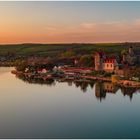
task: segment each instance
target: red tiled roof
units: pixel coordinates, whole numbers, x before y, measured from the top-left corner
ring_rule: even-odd
[[[109,57],[111,58],[107,58],[103,61],[106,63],[115,63],[115,59],[116,61],[115,57]]]

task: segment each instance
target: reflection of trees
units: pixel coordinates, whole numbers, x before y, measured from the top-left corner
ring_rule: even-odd
[[[133,94],[138,90],[136,88],[126,87],[121,87],[121,91],[124,96],[127,95],[131,98],[129,99],[132,100]]]
[[[109,93],[107,94],[112,93],[113,93],[113,94],[117,92],[118,88],[117,86],[110,82],[97,82],[95,85],[95,94],[96,98],[101,100],[106,98],[106,94]]]
[[[113,83],[102,82],[100,83],[96,83],[95,86],[95,94],[96,98],[102,100],[100,99],[105,99],[106,97],[107,92],[108,94],[111,93],[116,93],[118,91],[119,87],[116,85],[111,84]],[[129,96],[132,101],[133,94],[137,91],[139,90],[137,88],[127,87],[122,87],[120,88],[122,93],[124,96],[127,95]]]
[[[95,83],[95,81],[91,81],[89,84],[91,88],[93,88]]]
[[[89,83],[87,82],[79,81],[75,81],[74,83],[76,87],[80,87],[80,89],[84,92],[88,91],[87,90],[88,85],[89,87]]]
[[[117,85],[112,84],[114,83],[108,82],[96,82],[95,84],[95,81],[88,81],[90,82],[84,81],[74,81],[72,82],[72,79],[71,81],[67,81],[67,80],[64,82],[71,82],[69,83],[70,87],[72,84],[73,83],[76,85],[74,86],[81,89],[81,91],[86,92],[89,85],[92,89],[93,89],[95,85],[95,94],[96,98],[101,100],[106,98],[106,94],[112,94],[110,93],[116,94],[119,88],[119,86]],[[121,87],[121,93],[122,91],[123,95],[127,95],[131,97],[129,98],[132,99],[133,93],[136,93],[134,92],[139,91],[140,93],[140,89],[133,88],[127,87],[128,88],[124,87]]]
[[[37,78],[33,76],[29,77],[26,76],[22,74],[18,75],[15,76],[17,77],[23,81],[27,83],[33,84],[37,84],[44,85],[45,84],[49,86],[54,86],[55,84],[55,80],[51,79],[47,80],[43,80],[43,78]]]
[[[74,87],[80,88],[82,92],[86,92],[89,85],[92,89],[95,87],[95,94],[96,98],[100,100],[101,102],[101,100],[106,98],[106,94],[114,93],[114,94],[118,91],[119,87],[111,83],[107,82],[96,82],[95,84],[95,81],[73,80],[62,80],[62,82],[67,82],[68,84],[68,86],[72,86],[73,83],[76,86]],[[34,76],[33,75],[29,77],[30,76],[26,76],[23,74],[19,74],[15,76],[17,77],[23,81],[27,83],[34,84],[46,85],[51,86],[55,86],[56,82],[55,84],[55,79],[51,79],[45,80],[43,78]],[[140,92],[140,89],[129,87],[120,87],[121,91],[124,96],[127,95],[132,99],[133,95],[136,91]]]
[[[81,84],[81,89],[84,93],[85,92],[87,91],[88,83],[84,82]]]
[[[74,83],[77,88],[80,87],[81,83],[82,82],[74,82]]]

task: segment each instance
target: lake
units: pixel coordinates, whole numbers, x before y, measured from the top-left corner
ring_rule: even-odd
[[[7,68],[1,67],[0,70],[0,138],[61,138],[85,138],[83,139],[92,138],[140,138],[140,91],[133,89],[120,88],[115,86],[110,83],[91,83],[89,84],[85,83],[62,82],[54,81],[51,83],[45,83],[45,84],[33,81],[28,81],[19,78],[9,72],[14,68]]]

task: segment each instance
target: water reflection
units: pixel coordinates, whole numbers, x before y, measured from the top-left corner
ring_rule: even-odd
[[[136,94],[136,92],[140,92],[140,89],[136,88],[128,87],[119,87],[119,86],[114,84],[110,82],[101,82],[86,80],[74,80],[58,79],[57,78],[55,79],[44,80],[41,78],[30,77],[20,74],[18,75],[16,75],[16,77],[22,80],[27,83],[32,84],[37,84],[50,86],[54,86],[58,83],[64,82],[68,84],[68,86],[72,86],[74,84],[76,88],[80,88],[81,91],[85,93],[89,87],[94,90],[96,90],[92,92],[96,94],[95,95],[96,99],[101,101],[105,99],[106,99],[107,94],[113,94],[115,95],[119,89],[123,95],[126,96],[126,95],[129,96],[130,100],[132,100],[133,96],[133,94]]]
[[[74,80],[56,79],[44,80],[40,78],[30,77],[19,75],[15,79],[15,75],[12,75],[9,68],[1,68],[0,73],[2,70],[3,75],[0,75],[0,84],[1,82],[0,91],[0,113],[1,111],[0,120],[0,138],[18,138],[26,139],[24,138],[39,139],[43,138],[46,139],[57,139],[55,138],[64,139],[71,139],[75,138],[80,139],[84,138],[86,139],[121,138],[140,138],[140,114],[138,106],[140,105],[140,100],[139,89],[136,89],[119,87],[111,83],[90,81],[81,79],[73,81]],[[130,102],[129,97],[131,98],[133,102]],[[6,69],[5,72],[7,73],[3,73],[4,69]],[[128,96],[127,98],[123,98],[124,96]],[[138,93],[136,96],[132,96],[137,93]]]

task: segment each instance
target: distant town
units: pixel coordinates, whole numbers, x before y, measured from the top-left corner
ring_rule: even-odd
[[[140,87],[140,51],[137,51],[137,47],[136,47],[132,45],[130,46],[124,47],[128,49],[124,49],[117,53],[118,54],[114,53],[110,54],[101,48],[96,49],[93,53],[88,55],[86,54],[82,56],[82,54],[80,57],[74,53],[75,52],[71,49],[67,50],[61,54],[61,57],[39,56],[33,56],[23,57],[19,56],[17,57],[7,56],[7,60],[11,60],[9,61],[5,61],[5,57],[1,57],[1,65],[5,65],[10,66],[15,66],[16,70],[12,71],[12,73],[17,75],[18,76],[24,75],[26,78],[33,79],[41,79],[45,81],[50,81],[56,79],[58,79],[62,81],[69,80],[79,81],[84,82],[88,80],[111,82],[120,86],[124,86],[129,87],[136,88]]]

